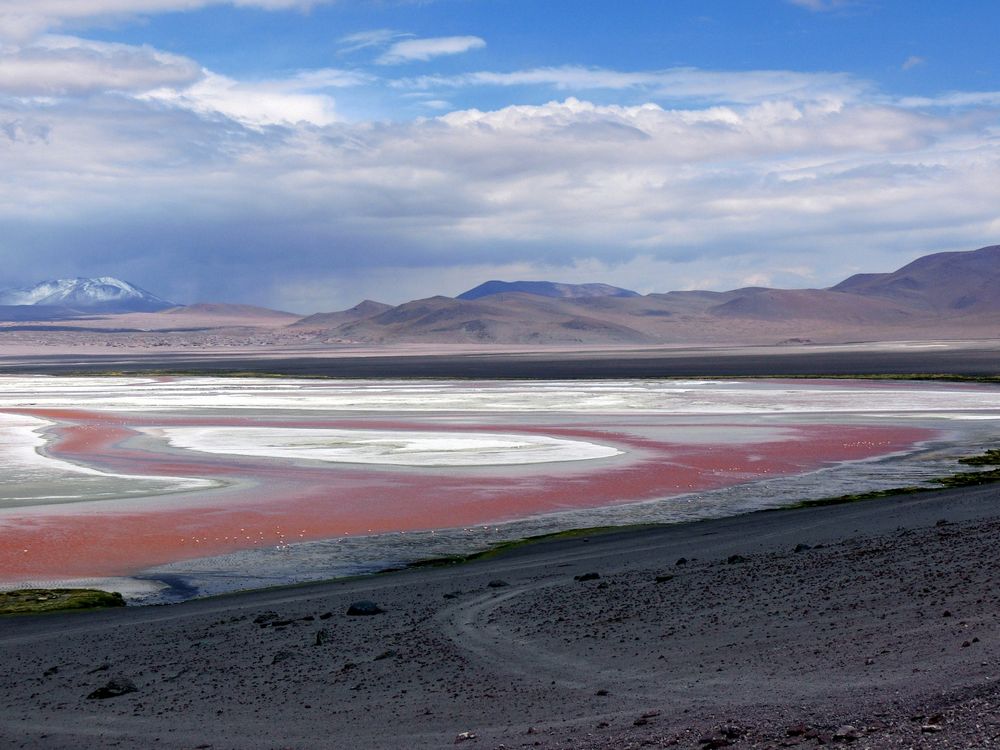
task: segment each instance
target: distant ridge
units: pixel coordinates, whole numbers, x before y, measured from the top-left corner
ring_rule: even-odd
[[[529,294],[551,298],[574,299],[596,297],[636,297],[640,296],[637,292],[605,284],[596,283],[580,284],[568,284],[545,281],[520,281],[510,282],[490,280],[457,296],[460,300],[473,300],[497,294],[514,293]]]
[[[355,306],[343,311],[324,313],[317,313],[303,318],[292,325],[293,327],[316,328],[328,328],[345,323],[361,320],[378,315],[393,308],[391,305],[371,300],[365,300]]]
[[[163,311],[165,315],[202,315],[236,319],[245,318],[262,318],[297,319],[301,316],[294,313],[256,306],[243,304],[219,303],[197,303],[185,306],[177,306]]]
[[[886,299],[921,309],[941,312],[958,311],[974,312],[1000,311],[1000,244],[968,252],[946,252],[923,256],[892,273],[860,274],[851,277],[831,288],[832,291]]]
[[[344,312],[312,316],[294,325],[308,325],[328,341],[381,344],[410,343],[462,343],[522,345],[773,342],[920,339],[932,334],[953,337],[990,336],[1000,329],[1000,245],[967,252],[929,254],[891,273],[856,275],[828,289],[777,289],[757,287],[724,291],[692,291],[657,293],[644,295],[604,284],[569,285],[550,282],[513,282],[489,281],[454,298],[439,296],[407,302],[395,307],[366,308],[362,314]]]
[[[292,344],[324,351],[339,345],[456,344],[535,346],[706,344],[792,344],[982,338],[995,339],[1000,328],[1000,244],[965,252],[944,252],[921,257],[892,272],[858,274],[826,289],[781,289],[753,287],[723,291],[676,291],[643,295],[606,284],[560,284],[545,281],[487,282],[455,298],[438,296],[391,305],[368,299],[346,310],[303,316],[246,305],[209,303],[178,307],[129,283],[112,277],[47,281],[32,287],[0,292],[0,320],[20,325],[0,327],[0,331],[29,330],[23,323],[57,321],[62,329],[89,325],[92,336],[98,329],[82,321],[135,312],[102,325],[146,331],[173,331],[178,336],[205,337],[199,346],[233,337],[233,346]]]
[[[129,282],[112,277],[79,278],[47,280],[31,286],[0,291],[0,306],[35,306],[57,309],[77,311],[114,313],[135,312],[153,312],[177,306]]]

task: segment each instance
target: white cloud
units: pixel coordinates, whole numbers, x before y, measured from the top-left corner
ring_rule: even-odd
[[[933,107],[953,108],[958,107],[1000,107],[1000,91],[979,91],[975,92],[950,92],[931,97],[904,97],[897,101],[899,106],[916,108]]]
[[[321,92],[326,89],[356,86],[369,80],[364,76],[353,72],[334,69],[324,69],[303,72],[286,79],[257,81],[239,81],[207,71],[201,80],[185,88],[166,87],[147,92],[139,98],[161,102],[207,115],[220,114],[252,127],[271,125],[293,125],[299,123],[322,126],[331,124],[338,120],[334,98]]]
[[[144,15],[175,11],[189,11],[212,5],[233,5],[239,7],[254,7],[269,10],[306,9],[334,0],[0,0],[0,38],[23,40],[33,37],[47,30],[59,27],[67,23]]]
[[[376,60],[377,64],[388,65],[429,60],[435,57],[458,54],[485,47],[486,43],[482,38],[475,36],[452,36],[446,37],[411,39],[395,42],[382,54]]]
[[[202,75],[201,68],[192,60],[146,47],[93,42],[70,37],[49,36],[42,38],[35,43],[21,48],[8,46],[0,48],[0,94],[34,97],[81,95],[105,91],[134,92],[161,86],[185,86],[196,82]]]
[[[0,95],[51,105],[52,100],[90,97],[115,94],[193,111],[202,115],[227,117],[252,127],[304,123],[321,126],[337,121],[334,99],[329,95],[328,90],[360,86],[371,82],[371,76],[358,72],[331,68],[302,71],[282,79],[249,81],[239,81],[206,70],[190,59],[162,52],[150,47],[96,42],[69,36],[46,35],[22,47],[0,46]]]
[[[340,38],[338,42],[342,45],[341,54],[347,54],[364,49],[384,47],[395,40],[401,38],[415,36],[410,34],[387,29],[376,29],[351,34]]]
[[[826,12],[849,6],[855,4],[859,0],[786,0],[791,4],[816,12]]]
[[[926,63],[926,59],[922,57],[914,55],[910,55],[900,66],[903,71],[907,71],[925,64]]]
[[[423,90],[480,86],[547,86],[561,91],[635,90],[648,93],[652,98],[666,99],[746,103],[778,97],[801,99],[838,99],[855,98],[870,87],[864,82],[843,73],[804,73],[776,70],[744,71],[709,71],[692,68],[677,68],[658,71],[627,72],[578,66],[564,66],[507,72],[493,72],[483,71],[453,76],[427,76],[399,79],[392,84],[397,88]]]

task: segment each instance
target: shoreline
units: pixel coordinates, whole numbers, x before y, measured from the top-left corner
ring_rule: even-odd
[[[328,747],[425,748],[450,746],[462,731],[479,735],[475,746],[609,748],[649,742],[654,746],[704,747],[698,740],[734,725],[733,747],[765,747],[784,741],[810,748],[850,723],[861,747],[989,746],[1000,691],[993,678],[1000,661],[1000,632],[990,554],[1000,530],[1000,488],[993,485],[813,508],[772,511],[670,526],[547,540],[464,565],[425,566],[373,576],[221,595],[175,605],[0,619],[0,656],[11,669],[0,680],[0,736],[36,747],[192,747],[207,743],[216,748]],[[93,703],[85,695],[119,672],[136,683],[137,693]],[[348,603],[370,598],[387,611],[375,618],[345,618]],[[272,611],[284,626],[253,622]],[[801,723],[808,731],[791,738],[787,732]],[[596,571],[598,580],[573,580]]]
[[[1000,481],[997,451],[988,451],[958,459],[953,472],[924,480],[927,484],[878,489],[857,493],[792,501],[785,504],[739,511],[724,515],[673,521],[641,520],[631,523],[606,523],[595,526],[570,526],[556,530],[506,538],[471,552],[445,552],[440,555],[399,561],[378,568],[376,563],[367,565],[365,570],[331,577],[308,579],[200,594],[187,575],[170,572],[157,573],[156,567],[119,578],[124,588],[100,584],[100,576],[87,576],[77,579],[57,578],[41,584],[34,579],[24,584],[9,584],[1,590],[15,590],[26,586],[48,588],[84,587],[130,592],[129,584],[146,585],[165,583],[164,593],[149,601],[148,593],[131,606],[155,606],[255,591],[278,589],[284,586],[295,587],[316,582],[330,583],[416,567],[446,566],[456,563],[490,557],[507,549],[555,539],[598,534],[627,532],[633,529],[667,527],[720,519],[745,517],[759,513],[812,508],[938,491],[944,488],[974,486]],[[840,465],[879,462],[902,456],[910,456],[927,451],[928,441],[923,441],[904,451],[845,462]],[[650,500],[630,504],[622,507],[637,507],[660,504],[663,500]],[[981,467],[980,471],[961,471],[961,464]],[[501,526],[525,524],[531,519],[504,522]],[[175,589],[184,592],[179,596],[170,592]],[[812,471],[797,476],[801,478],[809,476]],[[201,558],[190,561],[197,566]],[[612,511],[617,506],[611,506],[603,510]],[[751,487],[762,480],[758,480],[745,487]],[[115,580],[116,576],[109,576],[108,582]],[[203,560],[209,562],[214,558],[208,557]],[[683,499],[685,494],[672,499]]]
[[[189,601],[204,600],[248,594],[295,589],[316,584],[336,584],[417,569],[440,568],[444,569],[494,558],[518,549],[585,537],[605,536],[749,517],[758,514],[791,511],[807,511],[811,509],[917,495],[969,487],[978,487],[1000,483],[1000,467],[976,472],[959,472],[932,480],[936,485],[915,485],[800,501],[786,505],[762,508],[726,516],[670,522],[652,522],[590,527],[576,527],[497,542],[484,549],[466,554],[453,554],[426,558],[356,574],[243,589],[199,596],[195,593],[187,598],[146,604],[134,604],[129,606],[173,606]],[[183,589],[189,593],[195,590],[179,576],[138,575],[133,580],[164,583],[170,588]],[[997,459],[997,450],[989,449],[982,454],[959,459],[958,463],[967,465],[998,466],[1000,460],[985,462],[978,459],[991,458]],[[983,481],[970,481],[978,475],[983,475]],[[886,455],[861,461],[884,459]]]

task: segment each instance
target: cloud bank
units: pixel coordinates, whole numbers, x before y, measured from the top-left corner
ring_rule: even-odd
[[[9,286],[51,276],[107,274],[126,277],[170,299],[246,301],[305,311],[348,307],[366,296],[393,302],[438,293],[457,293],[487,278],[519,277],[612,283],[646,292],[682,288],[729,288],[748,283],[824,286],[858,270],[888,270],[926,251],[974,248],[1000,238],[1000,92],[981,91],[899,98],[847,73],[779,70],[726,71],[686,67],[647,71],[565,66],[406,77],[386,65],[291,71],[265,79],[239,80],[152,47],[105,43],[47,32],[0,46],[0,247]],[[365,50],[402,64],[482,48],[479,37],[416,38],[382,30],[340,39],[344,50]],[[79,16],[198,7],[206,2],[87,2],[42,0],[31,7],[50,27]],[[344,117],[341,102],[356,92],[418,102],[434,117],[387,120]],[[451,96],[501,87],[528,92],[529,103],[492,107],[450,107]],[[258,0],[259,8],[306,7],[309,3]],[[0,2],[0,23],[10,24],[14,4]]]

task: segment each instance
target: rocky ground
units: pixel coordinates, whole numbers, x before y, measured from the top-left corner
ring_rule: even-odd
[[[0,619],[0,745],[29,748],[433,748],[437,747],[528,748],[734,747],[989,748],[1000,744],[1000,566],[1000,488],[982,487],[823,508],[760,513],[738,518],[533,545],[476,563],[223,597],[164,607]],[[375,614],[348,611],[362,600],[376,604]]]

